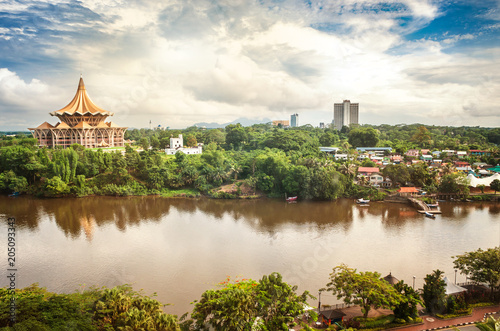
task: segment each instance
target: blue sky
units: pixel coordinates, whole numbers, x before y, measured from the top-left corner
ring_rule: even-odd
[[[24,130],[46,121],[55,125],[58,121],[48,113],[61,108],[73,98],[81,72],[90,96],[97,105],[114,113],[113,121],[123,126],[146,127],[150,124],[181,128],[200,122],[229,122],[242,117],[254,119],[289,119],[291,113],[299,113],[300,124],[330,123],[333,118],[333,103],[347,99],[360,103],[360,123],[376,124],[420,123],[440,125],[496,127],[500,125],[500,0],[473,1],[393,0],[272,1],[216,0],[141,1],[107,0],[21,1],[5,0],[0,3],[0,130]]]

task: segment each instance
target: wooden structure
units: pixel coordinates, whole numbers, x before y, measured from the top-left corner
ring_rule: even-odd
[[[87,93],[82,77],[81,76],[76,94],[69,104],[63,108],[59,110],[51,112],[50,115],[57,117],[61,121],[54,126],[46,122],[35,128],[28,128],[32,133],[33,137],[37,139],[39,146],[46,146],[50,147],[61,146],[65,148],[70,146],[76,143],[88,148],[101,147],[124,147],[124,134],[127,128],[118,126],[112,122],[105,122],[106,117],[115,115],[114,113],[101,109],[93,103]]]

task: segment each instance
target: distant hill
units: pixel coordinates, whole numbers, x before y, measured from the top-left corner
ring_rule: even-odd
[[[255,124],[265,124],[273,121],[270,119],[266,118],[259,120],[250,119],[246,118],[240,118],[230,122],[221,124],[213,122],[209,123],[205,122],[201,122],[193,124],[193,126],[203,127],[210,128],[225,128],[227,125],[240,123],[243,126],[251,126]]]

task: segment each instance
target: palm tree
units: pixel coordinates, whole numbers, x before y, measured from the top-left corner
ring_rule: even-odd
[[[441,168],[443,176],[444,175],[451,174],[456,171],[456,170],[453,164],[451,163],[444,163]]]
[[[492,316],[489,316],[485,323],[482,323],[481,326],[483,326],[482,330],[489,331],[495,331],[500,329],[500,318],[499,320],[495,320]]]
[[[356,173],[356,165],[352,163],[347,163],[347,162],[340,165],[339,170],[342,174],[346,175],[347,177],[351,179],[354,178],[354,177]]]

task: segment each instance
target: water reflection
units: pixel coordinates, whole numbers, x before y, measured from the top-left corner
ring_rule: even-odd
[[[409,205],[396,203],[372,203],[368,206],[356,205],[352,200],[346,199],[330,202],[313,202],[309,201],[289,204],[279,200],[268,199],[248,200],[177,199],[156,197],[100,197],[49,199],[37,199],[29,197],[12,197],[0,196],[0,209],[4,214],[15,216],[20,227],[26,227],[32,230],[37,229],[39,221],[47,217],[55,222],[68,238],[77,238],[83,233],[88,240],[92,240],[93,234],[97,227],[103,227],[113,223],[120,231],[126,231],[127,227],[136,226],[144,222],[159,222],[170,213],[172,209],[182,213],[194,214],[199,212],[211,216],[216,220],[221,220],[227,217],[233,218],[236,222],[243,221],[259,232],[273,233],[281,227],[288,224],[302,225],[306,223],[320,231],[334,226],[348,232],[352,225],[354,217],[361,221],[375,217],[379,218],[385,228],[396,230],[406,224],[426,222],[425,218]],[[441,203],[442,217],[451,218],[456,222],[467,219],[471,212],[485,209],[494,216],[500,213],[500,204],[486,202],[468,203]]]
[[[304,290],[315,292],[326,284],[333,267],[343,263],[360,270],[378,271],[385,275],[390,272],[409,283],[416,274],[417,287],[421,287],[426,274],[438,268],[445,271],[449,278],[454,276],[452,257],[467,251],[498,245],[500,232],[499,203],[441,203],[443,214],[431,220],[418,213],[410,205],[394,203],[371,203],[368,207],[356,205],[353,200],[346,199],[330,202],[303,202],[288,204],[280,200],[265,199],[255,200],[170,199],[158,197],[98,197],[62,199],[35,199],[28,197],[11,198],[2,196],[0,200],[0,218],[13,215],[17,220],[23,277],[20,282],[21,287],[37,282],[53,291],[72,292],[81,284],[114,286],[125,283],[134,283],[137,289],[143,288],[149,293],[158,292],[160,301],[177,304],[172,312],[182,314],[192,309],[188,302],[198,299],[202,292],[229,275],[242,275],[255,279],[275,271],[282,273],[286,280]],[[5,268],[5,260],[0,262],[0,267]],[[5,286],[5,281],[0,280],[0,286]],[[0,232],[6,224],[0,223]]]

